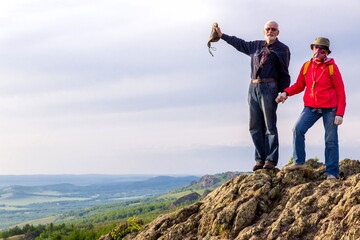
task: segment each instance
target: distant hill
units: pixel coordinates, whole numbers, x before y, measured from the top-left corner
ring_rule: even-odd
[[[195,192],[188,194],[182,197],[181,197],[175,201],[170,204],[169,208],[175,208],[182,205],[187,203],[188,202],[194,202],[200,199],[201,197],[201,195],[196,192]]]
[[[219,186],[223,183],[237,176],[245,174],[250,174],[250,171],[249,173],[239,172],[224,172],[226,173],[221,173],[213,175],[205,175],[200,178],[200,180],[192,182],[189,186],[184,187],[183,189],[194,190],[204,189],[207,188],[212,188],[214,189]]]
[[[44,174],[42,175],[0,175],[0,188],[8,186],[16,185],[23,186],[38,186],[60,184],[67,183],[75,185],[80,186],[95,184],[99,184],[113,182],[125,182],[142,181],[157,176],[155,175],[138,175],[132,174],[122,175],[100,174],[81,174],[77,175],[73,174],[58,174],[50,175]]]
[[[73,210],[77,210],[92,206],[104,204],[152,197],[160,195],[174,189],[179,188],[199,179],[199,177],[193,176],[180,177],[164,176],[160,176],[138,181],[125,182],[119,181],[113,181],[106,183],[100,183],[80,186],[68,183],[36,186],[24,186],[14,185],[0,188],[0,229],[11,226],[18,223],[36,219],[43,218]]]
[[[59,202],[63,197],[86,198],[90,198],[95,200],[102,199],[120,198],[126,196],[130,197],[135,196],[152,196],[160,192],[164,192],[176,188],[180,187],[191,182],[199,179],[199,177],[192,176],[186,177],[177,177],[161,176],[140,181],[124,182],[113,182],[80,186],[66,183],[50,185],[32,186],[22,186],[16,185],[0,188],[0,201],[8,199],[18,199],[25,198],[32,196],[44,197],[46,202],[46,197],[52,197],[57,196]]]
[[[84,209],[75,211],[67,212],[59,216],[57,222],[62,222],[76,221],[80,223],[100,222],[105,221],[101,219],[114,220],[144,214],[146,215],[146,220],[157,214],[158,215],[169,210],[169,208],[177,207],[183,205],[184,203],[188,205],[200,199],[210,192],[219,184],[223,183],[232,177],[248,173],[232,172],[228,172],[212,175],[205,175],[206,177],[201,177],[198,181],[194,180],[189,184],[184,187],[179,188],[158,196],[151,198],[141,199],[117,203],[103,205],[99,205]],[[206,188],[202,188],[203,184],[201,182],[209,177],[220,180],[214,185],[209,186]],[[167,177],[162,176],[148,180],[151,181],[165,181],[170,179]],[[194,196],[201,196],[199,198]]]

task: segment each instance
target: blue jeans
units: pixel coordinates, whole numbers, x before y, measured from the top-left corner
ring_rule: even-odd
[[[305,159],[306,155],[305,150],[305,134],[315,123],[319,118],[323,117],[323,123],[325,130],[325,157],[326,173],[329,175],[339,176],[339,156],[338,133],[338,127],[334,123],[335,116],[336,112],[336,108],[315,108],[305,107],[302,112],[293,130],[293,155],[295,164],[301,164],[305,163]]]
[[[264,163],[266,161],[273,163],[276,166],[278,162],[279,150],[278,133],[276,125],[277,118],[276,116],[277,104],[275,100],[278,94],[277,82],[270,82],[268,83],[250,83],[249,90],[248,99],[250,114],[249,129],[255,148],[255,161]]]

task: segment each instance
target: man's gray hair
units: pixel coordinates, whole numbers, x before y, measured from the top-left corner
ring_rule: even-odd
[[[267,26],[268,25],[276,25],[276,26],[279,30],[279,26],[277,22],[273,20],[269,20],[269,21],[265,23],[264,28],[264,30]]]

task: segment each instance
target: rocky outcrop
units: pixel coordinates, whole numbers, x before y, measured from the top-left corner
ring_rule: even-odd
[[[184,188],[195,186],[195,189],[201,189],[210,188],[216,185],[220,185],[220,183],[231,179],[241,174],[245,174],[246,173],[234,172],[227,172],[223,173],[214,175],[205,175],[202,177],[201,177],[199,181],[194,181],[188,186]]]
[[[220,180],[210,175],[206,175],[204,176],[200,179],[198,183],[201,188],[208,188],[213,186],[217,183],[221,181]]]
[[[241,175],[232,179],[213,191],[201,201],[172,213],[158,217],[141,231],[123,238],[129,240],[218,240],[222,239],[237,240],[289,240],[305,239],[326,240],[351,240],[360,239],[360,161],[346,159],[340,162],[341,169],[348,178],[340,180],[326,180],[324,165],[311,160],[307,161],[308,168],[292,172],[265,170],[261,170],[249,175]]]

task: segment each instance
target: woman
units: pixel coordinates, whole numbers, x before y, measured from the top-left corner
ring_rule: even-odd
[[[346,98],[344,86],[340,71],[335,63],[334,59],[327,57],[331,53],[329,38],[318,37],[310,46],[313,52],[313,55],[311,60],[303,64],[296,82],[291,86],[285,89],[277,98],[277,102],[284,102],[290,96],[300,93],[305,89],[304,98],[304,108],[293,130],[293,152],[294,164],[286,167],[286,170],[295,170],[304,168],[305,159],[306,155],[305,150],[305,134],[309,128],[313,126],[316,121],[322,117],[325,130],[325,160],[327,179],[335,179],[339,177],[339,156],[338,133],[338,125],[342,124],[346,105]]]

